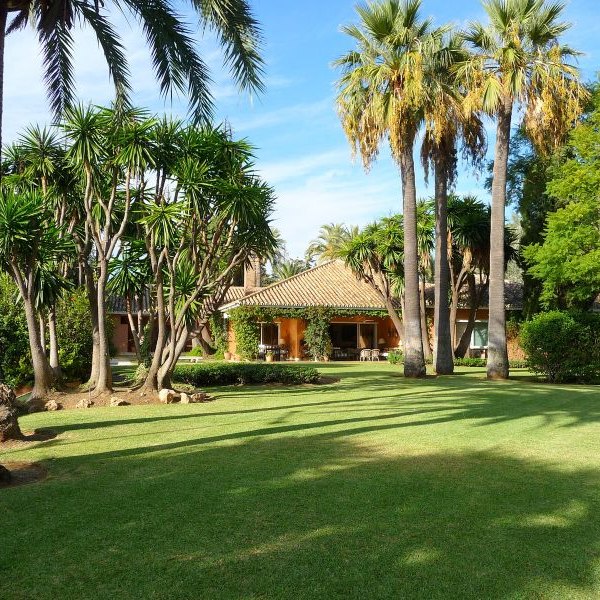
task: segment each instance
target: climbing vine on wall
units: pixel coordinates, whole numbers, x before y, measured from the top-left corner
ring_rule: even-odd
[[[383,317],[387,316],[387,312],[383,310],[372,310],[358,311],[350,309],[336,309],[324,307],[283,308],[275,307],[240,306],[230,311],[229,318],[236,342],[236,353],[243,359],[256,359],[258,352],[258,347],[260,343],[260,322],[269,323],[278,318],[294,318],[304,320],[307,324],[305,334],[305,340],[309,354],[313,357],[320,358],[331,355],[331,342],[329,334],[329,322],[334,317],[354,316]]]

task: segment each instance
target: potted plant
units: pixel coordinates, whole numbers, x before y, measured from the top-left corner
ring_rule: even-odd
[[[273,352],[269,350],[269,351],[266,352],[265,357],[265,361],[268,362],[273,362],[274,356]]]

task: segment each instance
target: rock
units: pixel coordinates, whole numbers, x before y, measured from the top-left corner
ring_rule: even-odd
[[[0,485],[8,485],[12,482],[12,477],[11,473],[7,468],[2,465],[0,465]]]
[[[91,408],[94,404],[93,400],[85,399],[86,398],[82,399],[76,404],[75,408],[76,408],[82,409]]]
[[[14,391],[4,384],[0,384],[0,443],[12,439],[22,439],[22,434],[18,422],[18,409],[16,403],[16,397]]]
[[[112,396],[110,400],[110,405],[111,407],[124,406],[128,406],[129,404],[128,402],[120,398]]]
[[[183,404],[187,404],[191,403],[191,399],[189,395],[186,393],[181,393],[180,398],[180,403]]]
[[[49,400],[49,401],[45,403],[44,407],[46,411],[56,411],[62,409],[62,404],[59,403],[54,400]]]
[[[169,404],[175,402],[176,394],[174,390],[166,388],[160,390],[159,394],[158,394],[160,403]]]

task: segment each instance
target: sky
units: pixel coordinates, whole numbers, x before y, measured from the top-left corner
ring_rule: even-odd
[[[358,160],[354,162],[335,110],[335,82],[338,75],[331,65],[332,61],[352,48],[351,40],[340,31],[340,25],[356,23],[355,2],[347,0],[305,0],[301,3],[287,0],[249,0],[263,29],[266,91],[259,96],[240,93],[222,64],[222,53],[211,34],[198,29],[182,2],[180,10],[196,32],[200,53],[212,69],[215,122],[228,121],[236,137],[246,137],[255,148],[257,170],[273,186],[277,199],[273,223],[282,232],[290,257],[301,257],[322,224],[336,222],[362,226],[377,218],[398,212],[401,208],[401,187],[398,171],[385,149],[367,174]],[[4,142],[14,141],[26,126],[34,123],[47,124],[50,120],[42,75],[39,51],[33,31],[27,30],[10,35],[6,42],[4,106]],[[134,20],[113,11],[115,24],[127,50],[134,91],[134,102],[158,114],[187,115],[187,103],[184,97],[162,98],[159,94],[142,34]],[[565,41],[584,53],[579,62],[584,80],[593,80],[600,69],[600,0],[570,0],[564,16],[574,25],[565,36]],[[76,77],[78,98],[84,103],[107,104],[112,99],[113,91],[104,60],[92,33],[84,28],[76,33]],[[462,26],[470,20],[485,20],[479,0],[423,0],[423,14],[434,18],[436,25],[449,22]],[[483,183],[485,178],[460,167],[456,193],[472,193],[487,201]],[[422,169],[417,169],[417,189],[420,197],[431,196],[432,190],[425,185]],[[493,140],[493,126],[491,122],[486,125]]]

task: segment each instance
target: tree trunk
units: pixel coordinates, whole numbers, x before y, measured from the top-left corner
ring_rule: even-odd
[[[403,322],[398,313],[391,299],[392,298],[386,298],[385,301],[386,307],[388,314],[392,321],[396,329],[399,341],[404,339],[403,331]]]
[[[95,389],[95,394],[100,394],[112,391],[112,374],[110,364],[110,359],[109,344],[107,335],[106,320],[107,316],[106,311],[105,290],[108,271],[107,268],[106,259],[102,259],[100,265],[100,271],[97,284],[97,300],[98,332],[99,342],[98,346],[99,358],[98,364],[99,368]]]
[[[28,329],[30,349],[34,374],[34,386],[31,395],[32,399],[45,397],[52,388],[55,381],[55,377],[39,338],[39,323],[36,317],[32,299],[27,295],[21,294],[24,306]]]
[[[470,273],[467,278],[469,289],[470,310],[466,328],[456,346],[454,353],[457,358],[464,358],[469,350],[471,338],[476,320],[477,312],[479,306],[478,295],[476,288],[475,277],[473,273]]]
[[[43,314],[44,313],[40,311],[38,315],[39,339],[42,348],[46,353],[46,326],[45,319]]]
[[[506,184],[512,110],[512,102],[506,100],[498,113],[491,199],[490,267],[489,284],[489,310],[487,375],[488,379],[507,379],[509,375],[505,317],[505,301],[504,278],[505,272],[504,247]]]
[[[166,319],[164,301],[164,287],[162,281],[162,276],[159,270],[156,276],[157,277],[156,286],[156,297],[157,301],[156,314],[157,339],[154,348],[154,352],[145,382],[143,387],[149,390],[158,391],[159,389],[158,375],[162,360],[162,357],[165,346],[166,336]]]
[[[426,373],[421,332],[419,289],[419,263],[417,239],[416,198],[416,192],[414,162],[411,145],[409,149],[404,150],[400,159],[403,190],[404,251],[404,312],[403,316],[404,328],[404,377],[423,377]]]
[[[98,322],[97,290],[94,281],[94,276],[92,268],[86,263],[85,272],[85,280],[87,296],[90,309],[90,313],[92,330],[92,360],[90,377],[87,384],[88,389],[95,387],[98,378],[100,358],[100,346]]]
[[[6,29],[8,12],[6,2],[0,2],[0,163],[2,159],[2,135],[3,113],[3,103],[4,81],[4,67],[5,49]],[[1,169],[0,171],[0,179],[1,177]]]
[[[450,310],[448,302],[449,290],[449,280],[447,210],[447,180],[445,170],[439,159],[435,162],[435,250],[434,273],[434,344],[433,359],[434,369],[437,374],[452,374],[454,370],[452,338],[450,323]]]
[[[425,288],[425,278],[422,277],[420,285],[420,310],[421,332],[424,356],[426,360],[432,360],[432,354],[429,336],[426,311]]]
[[[61,372],[59,358],[59,353],[58,340],[56,326],[56,308],[54,304],[49,308],[48,317],[49,343],[49,363],[58,380],[61,376]]]

